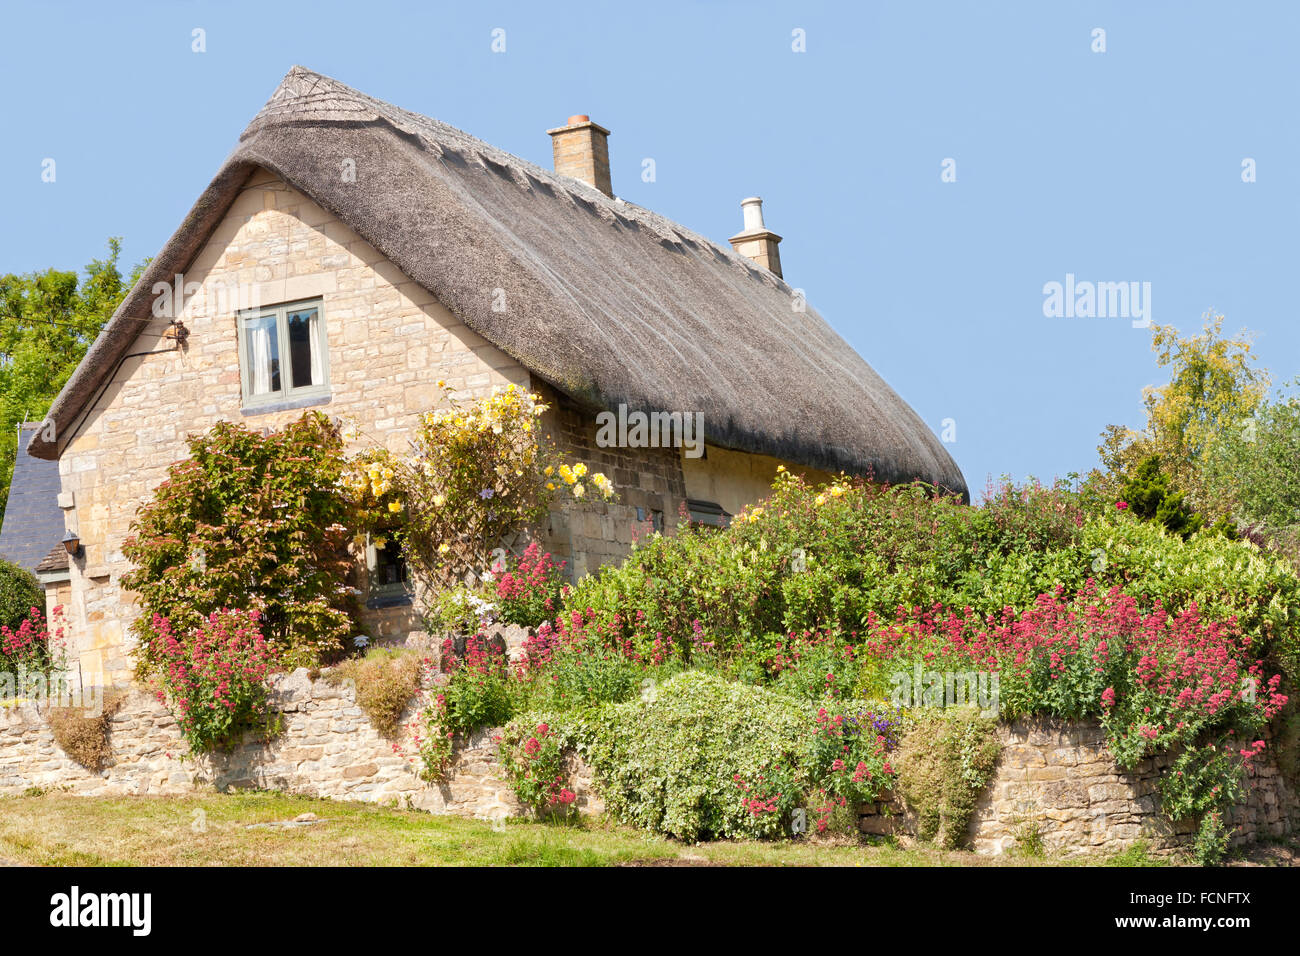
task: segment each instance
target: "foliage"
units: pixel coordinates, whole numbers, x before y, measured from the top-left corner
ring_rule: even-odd
[[[432,588],[451,585],[490,566],[492,554],[504,538],[537,522],[547,511],[551,499],[560,493],[577,500],[587,497],[610,499],[614,494],[613,484],[602,474],[587,475],[586,465],[562,463],[548,441],[538,435],[537,419],[547,410],[538,396],[510,385],[477,402],[462,402],[448,384],[440,382],[446,407],[422,415],[413,443],[414,456],[392,464],[407,514],[406,537],[408,558],[415,573]]]
[[[6,695],[22,696],[43,686],[48,692],[48,680],[61,672],[65,664],[64,627],[61,608],[56,608],[52,632],[43,615],[36,607],[31,607],[27,616],[14,629],[0,623],[0,700]]]
[[[497,575],[494,582],[496,595],[503,619],[512,624],[527,627],[536,627],[556,614],[565,587],[564,562],[557,562],[535,542],[530,542],[521,556],[516,560],[510,561]]]
[[[47,718],[56,743],[74,761],[92,771],[98,773],[107,765],[112,755],[110,739],[110,721],[125,699],[125,693],[111,690],[104,694],[102,705],[92,712],[81,706],[51,707]]]
[[[978,799],[990,782],[1001,748],[996,733],[996,722],[970,707],[941,710],[927,709],[918,715],[903,739],[899,759],[898,784],[903,797],[917,815],[919,838],[934,841],[951,850],[963,845]]]
[[[1185,493],[1171,490],[1169,477],[1162,472],[1159,455],[1151,455],[1142,460],[1131,474],[1127,475],[1121,488],[1119,507],[1130,511],[1138,518],[1159,523],[1169,531],[1185,538],[1201,528],[1204,519],[1184,503]]]
[[[567,816],[573,807],[577,795],[565,785],[567,775],[564,754],[559,738],[546,723],[533,724],[516,721],[507,726],[499,742],[499,752],[504,770],[519,801],[537,813],[547,812]]]
[[[356,701],[380,735],[391,737],[399,730],[402,716],[420,689],[421,659],[414,653],[391,649],[373,648],[363,657],[346,660],[331,671],[327,680],[336,685],[350,680],[355,687]]]
[[[494,621],[499,610],[498,605],[489,600],[490,594],[485,585],[474,587],[466,585],[457,585],[439,590],[429,599],[424,616],[425,629],[428,633],[437,635],[458,634],[471,634]]]
[[[893,732],[891,719],[859,708],[819,708],[816,713],[794,698],[699,671],[687,671],[647,688],[641,696],[621,703],[555,713],[528,714],[517,723],[543,723],[557,735],[557,743],[582,755],[598,776],[608,811],[624,822],[689,841],[712,838],[773,837],[800,832],[795,815],[811,811],[821,832],[836,811],[875,797],[891,782],[888,749]]]
[[[790,815],[800,798],[792,768],[808,721],[804,706],[791,698],[690,671],[665,681],[647,698],[605,706],[569,720],[578,727],[565,733],[565,742],[581,742],[577,748],[603,781],[602,791],[608,811],[626,823],[686,840],[771,836],[787,832]],[[558,717],[541,721],[556,729],[567,722]],[[751,790],[738,793],[741,784]]]
[[[30,571],[6,560],[0,560],[0,625],[12,628],[20,627],[22,623],[34,609],[40,609],[45,607],[45,596],[41,584]]]
[[[783,635],[829,631],[853,642],[874,621],[891,618],[898,607],[968,607],[982,615],[1031,606],[1039,596],[1061,587],[1074,594],[1092,577],[1103,591],[1118,585],[1148,607],[1158,598],[1169,611],[1184,611],[1194,600],[1205,615],[1221,621],[1236,616],[1244,632],[1262,645],[1273,644],[1289,672],[1300,676],[1300,582],[1291,568],[1249,543],[1202,531],[1185,540],[1118,510],[1090,484],[1000,488],[982,508],[969,508],[915,486],[875,487],[845,480],[815,487],[782,473],[769,500],[740,514],[730,528],[706,534],[687,528],[671,538],[654,536],[623,563],[581,581],[565,598],[561,624],[580,613],[584,627],[600,631],[604,641],[647,663],[690,660],[699,630],[725,654],[743,656],[769,673]]]
[[[1206,480],[1215,498],[1235,502],[1235,517],[1240,525],[1259,530],[1273,547],[1287,555],[1294,566],[1300,567],[1300,483],[1297,479],[1296,461],[1300,461],[1300,399],[1293,395],[1260,405],[1253,417],[1222,435],[1206,465]]]
[[[128,278],[122,275],[118,265],[122,240],[110,237],[107,257],[87,264],[84,279],[75,272],[49,269],[24,275],[0,274],[0,514],[4,507],[18,447],[17,427],[21,422],[40,421],[87,350],[143,270],[144,263],[136,266]]]
[[[1220,862],[1227,852],[1231,835],[1231,831],[1224,825],[1222,812],[1216,810],[1205,814],[1201,820],[1193,846],[1192,854],[1195,861],[1202,866],[1214,865]]]
[[[444,642],[442,652],[444,667],[450,671],[450,678],[443,691],[447,728],[454,732],[466,734],[480,727],[497,727],[508,721],[514,711],[507,656],[480,634],[467,638],[465,654],[460,660],[453,656],[450,638]]]
[[[275,718],[270,705],[268,679],[274,660],[273,652],[261,633],[261,613],[224,609],[214,611],[191,631],[178,636],[169,620],[155,613],[147,633],[149,659],[157,663],[151,677],[158,697],[171,709],[192,752],[197,753],[235,744],[246,730],[259,730],[268,734],[274,730]]]
[[[240,424],[219,423],[206,434],[189,439],[190,457],[169,467],[167,477],[137,515],[122,551],[133,564],[121,583],[138,594],[146,611],[133,626],[141,640],[136,669],[146,677],[164,662],[151,656],[159,644],[149,639],[149,621],[154,614],[168,619],[178,634],[190,633],[217,608],[240,607],[255,612],[278,666],[314,666],[341,653],[345,639],[356,630],[352,616],[356,602],[344,584],[352,564],[345,550],[350,507],[337,491],[342,469],[342,444],[337,428],[320,412],[309,412],[280,431],[261,436]]]
[[[1171,379],[1166,385],[1148,388],[1143,392],[1147,419],[1144,430],[1138,434],[1113,425],[1103,433],[1102,462],[1113,474],[1131,471],[1138,461],[1150,455],[1159,456],[1175,490],[1187,493],[1193,506],[1215,519],[1230,515],[1236,502],[1206,480],[1208,463],[1215,457],[1217,445],[1226,437],[1238,432],[1262,400],[1268,384],[1268,374],[1255,367],[1251,341],[1243,337],[1223,338],[1223,315],[1206,314],[1201,335],[1183,337],[1174,326],[1152,326],[1152,347],[1160,367],[1170,369]]]
[[[454,754],[455,732],[449,725],[446,696],[441,690],[434,689],[425,692],[423,704],[417,717],[408,724],[408,732],[416,749],[420,764],[419,775],[424,781],[437,782],[444,779]]]

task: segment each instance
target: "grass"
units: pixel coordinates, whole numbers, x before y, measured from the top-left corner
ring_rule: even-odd
[[[927,845],[785,842],[718,842],[690,846],[605,822],[565,825],[513,822],[499,830],[487,822],[379,807],[371,804],[330,801],[265,792],[167,797],[81,797],[55,792],[0,798],[0,861],[49,866],[207,866],[218,865],[473,866],[738,865],[779,866],[925,866],[1074,865],[1106,863],[1101,858],[992,858],[959,851],[942,851]],[[253,828],[249,825],[290,820],[304,813],[315,813],[321,822],[298,828]]]

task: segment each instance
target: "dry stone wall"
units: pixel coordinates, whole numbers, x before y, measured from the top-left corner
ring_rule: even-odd
[[[486,819],[525,815],[501,773],[494,730],[481,731],[460,742],[446,779],[432,784],[419,778],[417,758],[404,731],[393,741],[380,735],[369,723],[350,685],[336,686],[301,669],[274,681],[275,702],[283,713],[283,728],[271,741],[248,740],[228,753],[190,757],[174,718],[155,698],[137,689],[111,718],[112,761],[98,774],[75,763],[59,748],[42,709],[30,704],[0,708],[0,796],[20,794],[31,788],[64,789],[82,795],[172,795],[246,788],[273,789],[312,796],[370,802]],[[969,843],[981,854],[999,854],[1016,846],[1034,828],[1048,853],[1119,852],[1142,839],[1154,852],[1167,852],[1191,842],[1193,825],[1173,825],[1161,814],[1157,782],[1168,766],[1168,758],[1149,759],[1131,773],[1118,770],[1106,751],[1104,733],[1096,723],[1025,720],[1002,725],[999,732],[1003,748],[992,780],[976,810],[968,832]],[[1300,797],[1266,752],[1251,768],[1245,798],[1228,819],[1239,828],[1233,844],[1286,836],[1300,831]],[[867,834],[913,833],[914,818],[896,798],[861,808],[860,829]],[[574,757],[569,769],[580,812],[604,812],[590,769]]]
[[[999,726],[1001,753],[992,781],[978,804],[966,836],[977,853],[999,854],[1013,848],[1035,830],[1047,853],[1119,852],[1142,840],[1156,853],[1166,853],[1193,841],[1195,826],[1190,821],[1173,825],[1161,811],[1158,781],[1173,760],[1167,755],[1149,758],[1131,772],[1120,771],[1107,751],[1104,732],[1098,723],[1039,720],[1019,720]],[[1233,846],[1300,832],[1300,797],[1266,752],[1251,765],[1244,800],[1230,814],[1227,823],[1238,827]],[[864,833],[879,834],[914,833],[915,819],[896,797],[862,808],[859,825]]]
[[[479,732],[461,743],[445,780],[432,785],[419,778],[419,761],[404,730],[395,741],[382,736],[371,726],[349,685],[334,686],[325,679],[312,680],[304,668],[275,680],[275,704],[283,713],[283,729],[270,741],[250,739],[226,753],[191,757],[174,718],[152,695],[134,690],[110,720],[111,763],[98,774],[79,765],[60,750],[42,709],[31,703],[0,709],[0,795],[20,794],[32,788],[61,789],[88,796],[186,794],[204,790],[273,789],[312,796],[391,804],[442,813],[489,818],[525,814],[500,773],[493,730]],[[579,810],[603,809],[591,791],[589,772],[575,766]]]

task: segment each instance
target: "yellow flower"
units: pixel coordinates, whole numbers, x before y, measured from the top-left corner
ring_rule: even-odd
[[[576,479],[574,470],[566,463],[561,465],[559,472],[561,477],[565,482],[567,484],[573,484]]]
[[[831,496],[836,498],[841,497],[845,493],[845,489],[842,486],[836,485],[830,489]]]
[[[587,472],[587,466],[583,463],[579,462],[573,467],[572,472],[576,478],[582,478]]]
[[[575,498],[582,498],[585,492],[584,487],[581,483],[576,483],[573,488],[573,494]]]
[[[445,495],[438,493],[433,496],[432,501],[436,507],[442,507],[445,502]]]
[[[393,501],[388,504],[388,509],[390,513],[396,513],[402,511],[402,506],[398,501]]]
[[[818,495],[815,499],[815,504],[819,506],[825,504],[826,500],[826,495]]]
[[[556,487],[554,483],[548,482],[546,486],[548,490],[554,491]]]
[[[783,465],[779,465],[777,469],[778,473],[786,471],[786,467]]]
[[[554,470],[553,466],[548,465],[544,470],[544,475],[549,477],[553,474]]]
[[[445,543],[440,544],[437,550],[439,554],[446,554],[450,549],[449,544]]]

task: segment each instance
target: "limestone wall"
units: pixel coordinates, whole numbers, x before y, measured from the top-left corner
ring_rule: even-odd
[[[75,763],[59,748],[40,708],[30,704],[0,708],[0,794],[19,794],[30,788],[65,789],[80,795],[162,795],[245,788],[274,789],[305,795],[407,806],[435,812],[489,818],[524,814],[498,769],[494,729],[480,732],[460,744],[446,780],[432,785],[418,778],[418,759],[404,731],[393,741],[382,736],[368,722],[350,686],[333,686],[324,679],[312,681],[304,668],[275,680],[275,704],[283,713],[283,730],[270,742],[251,739],[229,752],[191,757],[172,715],[151,695],[135,690],[111,719],[112,762],[97,774]],[[591,811],[602,807],[591,791],[590,774],[575,764],[578,808]]]
[[[1120,771],[1106,750],[1104,730],[1095,722],[1068,722],[1048,720],[1019,720],[999,727],[1002,750],[993,779],[979,803],[967,834],[972,846],[980,853],[998,854],[1013,848],[1035,828],[1049,853],[1119,852],[1141,839],[1155,852],[1165,852],[1190,843],[1196,826],[1190,821],[1174,825],[1161,812],[1157,782],[1172,760],[1166,755],[1145,760],[1132,772]],[[1300,830],[1300,795],[1281,775],[1268,750],[1251,765],[1244,801],[1234,809],[1227,822],[1240,828],[1232,840],[1235,846]],[[864,808],[859,823],[866,834],[914,833],[915,821],[896,797]]]

